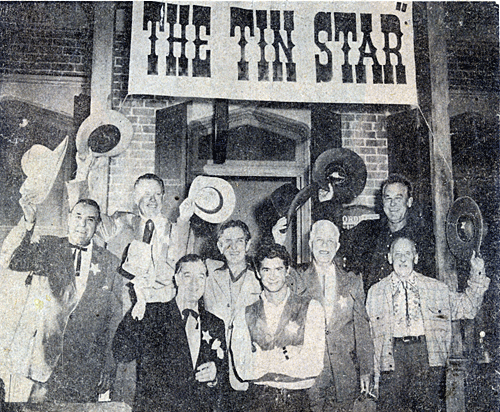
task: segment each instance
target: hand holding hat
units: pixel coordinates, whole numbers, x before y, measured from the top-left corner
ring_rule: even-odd
[[[233,212],[236,203],[236,199],[233,188],[228,182],[220,178],[208,176],[198,176],[193,181],[190,187],[188,198],[191,200],[194,208],[194,213],[207,222],[216,224],[221,223],[228,219]]]
[[[36,144],[23,154],[21,161],[21,166],[23,171],[27,177],[20,189],[21,197],[22,201],[28,202],[27,198],[29,197],[29,203],[36,205],[40,204],[46,199],[52,188],[62,165],[66,152],[68,144],[68,136],[58,146],[56,149],[52,150],[42,145]]]

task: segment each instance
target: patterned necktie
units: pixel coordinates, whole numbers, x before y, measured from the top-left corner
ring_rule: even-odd
[[[154,221],[153,223],[152,219],[148,219],[145,225],[143,236],[143,242],[149,244],[151,241],[154,229]]]

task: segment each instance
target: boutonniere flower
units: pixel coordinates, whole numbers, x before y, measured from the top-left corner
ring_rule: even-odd
[[[210,342],[212,339],[212,338],[208,330],[206,331],[202,331],[202,340],[206,341],[207,344],[210,344]]]
[[[215,350],[219,359],[223,359],[224,357],[224,353],[221,347],[221,341],[220,343],[219,339],[215,339],[211,347],[212,350]]]
[[[293,322],[289,322],[285,328],[286,332],[291,335],[296,335],[300,327],[297,323],[292,321]]]

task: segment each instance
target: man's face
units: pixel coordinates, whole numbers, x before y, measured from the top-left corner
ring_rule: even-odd
[[[140,180],[135,187],[134,192],[134,198],[141,215],[145,218],[153,218],[158,215],[161,211],[163,199],[163,193],[160,184],[154,180],[148,180]]]
[[[417,263],[418,255],[417,255],[413,244],[410,240],[406,239],[399,239],[393,246],[389,254],[389,262],[392,263],[395,273],[401,277],[407,277],[413,271],[414,263]]]
[[[315,261],[322,264],[331,263],[336,254],[336,253],[340,246],[338,234],[333,223],[324,221],[318,221],[312,231],[312,236],[310,240],[310,247]]]
[[[96,208],[90,205],[79,203],[73,209],[69,215],[68,226],[68,238],[71,244],[81,246],[85,246],[89,244],[95,232],[99,220]]]
[[[239,227],[230,227],[222,232],[217,243],[218,248],[221,254],[223,254],[229,264],[239,264],[245,261],[245,257],[249,247],[249,242],[246,241],[244,231]]]
[[[259,278],[261,279],[264,289],[268,291],[273,293],[281,291],[286,285],[286,278],[288,270],[285,267],[283,260],[278,257],[272,259],[266,258],[262,261],[261,267],[259,271]]]
[[[195,262],[186,262],[182,264],[180,270],[175,276],[175,280],[178,288],[178,295],[183,301],[195,303],[203,296],[205,290],[206,278],[206,274],[207,270],[205,264],[201,261],[197,261]]]
[[[396,224],[406,219],[408,208],[412,206],[413,198],[408,196],[408,189],[403,183],[393,183],[386,186],[383,193],[383,208],[389,222]]]

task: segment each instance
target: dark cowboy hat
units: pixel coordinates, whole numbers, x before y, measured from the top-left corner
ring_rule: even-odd
[[[299,190],[296,186],[290,183],[288,183],[281,186],[274,190],[270,196],[270,199],[273,206],[277,213],[280,218],[287,215],[288,210]]]
[[[336,148],[325,151],[316,159],[313,170],[312,177],[313,181],[319,184],[322,189],[329,190],[329,183],[332,184],[334,191],[334,198],[336,202],[343,203],[349,203],[362,192],[365,186],[367,175],[366,167],[361,157],[351,150],[344,148]]]
[[[453,255],[458,259],[469,261],[474,250],[479,253],[483,232],[483,219],[479,208],[475,201],[469,197],[461,197],[454,202],[447,215],[446,222],[446,236],[449,248]]]
[[[296,212],[311,196],[314,192],[318,190],[318,185],[314,183],[305,187],[299,191],[296,186],[290,183],[286,183],[278,188],[270,195],[270,199],[275,210],[280,218],[286,216],[288,223],[292,219]]]

